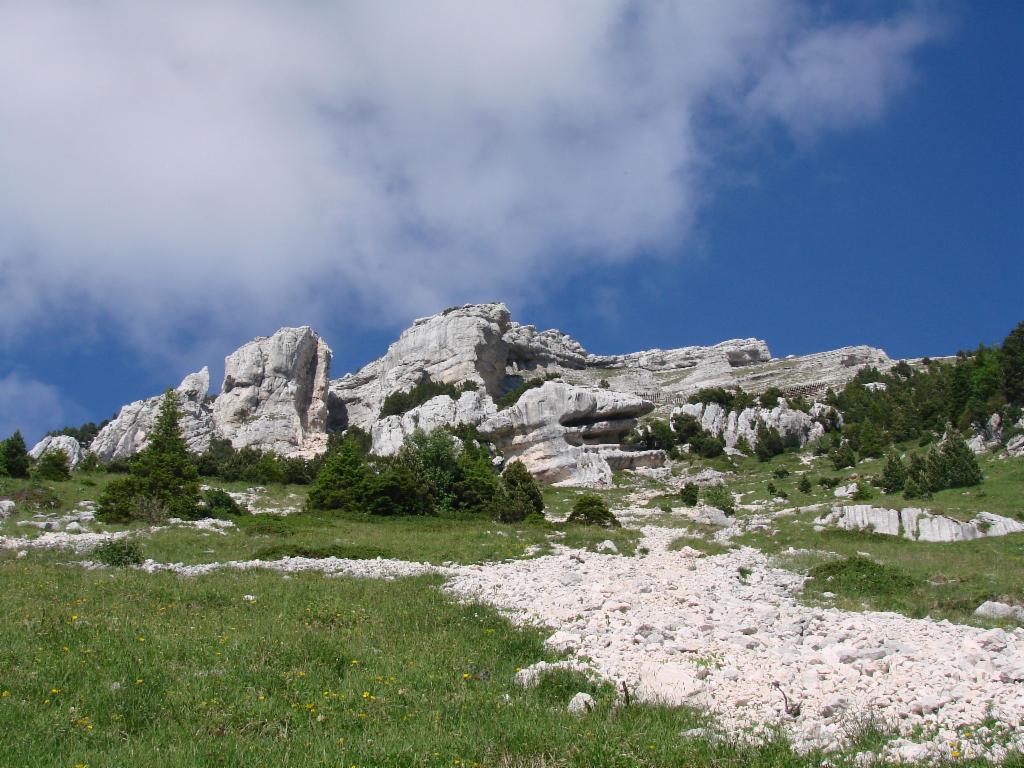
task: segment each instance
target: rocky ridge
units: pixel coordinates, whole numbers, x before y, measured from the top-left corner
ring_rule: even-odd
[[[461,424],[486,425],[513,457],[522,458],[535,474],[561,482],[605,483],[613,469],[652,466],[659,462],[657,454],[638,455],[618,443],[624,424],[666,404],[690,410],[731,445],[744,436],[753,446],[758,419],[807,441],[822,429],[817,416],[782,407],[771,410],[752,409],[734,415],[684,405],[689,394],[708,386],[742,387],[756,393],[771,385],[800,394],[843,385],[864,365],[890,366],[892,362],[881,350],[859,346],[796,358],[773,360],[765,341],[739,338],[711,346],[694,346],[617,355],[594,355],[564,332],[515,323],[504,303],[464,305],[413,322],[379,359],[342,378],[331,379],[331,350],[310,327],[282,328],[270,337],[259,337],[227,356],[221,392],[210,401],[207,368],[186,378],[177,389],[183,413],[182,426],[190,449],[201,453],[213,438],[229,440],[235,448],[251,447],[284,455],[310,457],[325,450],[329,432],[357,425],[374,435],[374,450],[389,454],[412,429]],[[127,458],[143,448],[159,407],[159,396],[126,405],[89,448],[102,461]],[[426,379],[446,383],[476,382],[479,393],[457,400],[439,397],[402,416],[379,420],[382,403],[389,394],[408,390]],[[534,393],[519,410],[502,417],[494,402],[524,380],[551,373],[561,378],[560,387],[540,389],[554,400],[542,405]],[[561,409],[576,401],[596,403],[592,424],[568,424],[574,417]]]

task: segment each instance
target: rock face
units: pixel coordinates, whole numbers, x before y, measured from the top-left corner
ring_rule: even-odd
[[[402,415],[389,416],[374,423],[371,430],[373,454],[382,455],[392,455],[398,452],[405,438],[417,429],[430,432],[439,427],[467,424],[478,425],[497,410],[493,400],[484,392],[478,391],[465,392],[456,400],[446,395],[436,397]]]
[[[436,382],[453,384],[469,380],[477,382],[492,397],[499,395],[503,388],[508,347],[502,336],[509,327],[510,312],[504,304],[469,305],[416,321],[389,348],[386,355],[353,374],[331,383],[331,394],[345,406],[347,423],[370,431],[387,394],[408,390],[428,377]]]
[[[517,458],[520,453],[544,476],[558,482],[606,483],[613,469],[658,467],[665,459],[660,453],[621,451],[622,426],[651,411],[651,403],[693,412],[711,432],[724,435],[730,448],[743,436],[753,445],[759,420],[805,442],[824,433],[820,413],[802,413],[784,406],[726,414],[716,406],[683,406],[688,395],[706,386],[741,387],[756,393],[770,386],[804,395],[843,385],[865,364],[885,369],[893,364],[881,349],[850,347],[821,354],[774,360],[765,342],[754,338],[730,340],[714,345],[651,350],[620,355],[593,355],[566,333],[512,322],[507,305],[493,303],[464,305],[415,321],[388,349],[385,355],[342,379],[330,380],[331,350],[310,327],[283,328],[272,336],[257,338],[226,357],[223,388],[211,406],[205,402],[209,381],[205,369],[181,385],[184,433],[191,449],[202,452],[213,436],[227,439],[237,448],[252,447],[285,455],[310,457],[326,449],[328,433],[355,425],[373,434],[375,451],[391,454],[412,429],[491,422]],[[494,400],[523,381],[547,373],[559,374],[568,390],[593,393],[600,381],[602,395],[587,394],[596,409],[589,423],[562,423],[561,404],[550,403],[551,413],[520,409],[514,426],[494,410]],[[98,435],[92,450],[102,461],[127,457],[143,447],[160,399],[152,398],[125,406],[118,418]],[[428,403],[401,417],[377,421],[384,399],[391,393],[408,390],[428,378],[440,383],[477,382],[480,394]],[[523,409],[538,399],[536,392],[525,399]],[[536,425],[537,435],[526,434]]]
[[[815,520],[816,526],[832,526],[848,530],[870,531],[919,541],[936,542],[951,542],[966,541],[986,537],[1003,536],[1014,533],[1024,532],[1024,523],[1008,518],[985,512],[980,513],[972,520],[964,522],[933,514],[919,508],[907,508],[900,510],[892,510],[864,505],[854,505],[841,507],[833,507],[830,513]]]
[[[123,407],[116,418],[104,427],[93,440],[88,450],[102,461],[127,459],[145,447],[159,411],[162,394],[145,400],[137,401]],[[209,388],[209,370],[205,367],[198,372],[188,375],[176,389],[181,413],[180,424],[186,444],[192,452],[202,452],[207,448],[214,431],[213,418],[205,399]]]
[[[735,448],[740,439],[745,439],[752,448],[756,446],[759,423],[777,429],[783,438],[796,439],[802,446],[823,436],[826,430],[823,421],[832,411],[831,407],[816,403],[810,414],[790,408],[784,399],[780,399],[779,405],[774,408],[749,407],[739,411],[727,411],[717,403],[689,403],[674,409],[672,415],[682,413],[691,415],[699,421],[703,429],[714,435],[723,437],[728,448]]]
[[[63,451],[68,458],[68,467],[71,471],[81,462],[84,452],[79,442],[73,437],[65,435],[45,436],[28,452],[31,458],[38,461],[44,454],[57,451]]]
[[[515,405],[484,420],[479,426],[482,436],[492,439],[507,461],[521,460],[534,475],[544,482],[580,485],[611,483],[612,463],[623,462],[626,451],[621,450],[621,440],[636,423],[636,418],[652,411],[653,405],[634,396],[598,389],[587,389],[558,382],[548,382],[540,387],[526,391]],[[665,461],[661,451],[637,452],[635,461],[640,465],[659,465]]]
[[[296,328],[282,328],[271,337],[259,337],[228,356],[225,361],[225,374],[221,392],[214,403],[213,416],[218,434],[237,448],[256,447],[283,455],[316,455],[326,448],[329,413],[328,394],[331,351],[324,341],[308,326]]]

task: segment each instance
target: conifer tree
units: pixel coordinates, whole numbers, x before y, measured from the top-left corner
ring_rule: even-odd
[[[97,514],[100,519],[110,522],[137,519],[159,520],[168,517],[195,519],[203,513],[199,506],[200,496],[197,467],[180,432],[180,415],[176,392],[168,389],[162,399],[158,416],[150,436],[148,445],[131,460],[128,474],[110,483],[100,498]]]
[[[1004,340],[1001,350],[1001,356],[1003,371],[1003,384],[1006,401],[1011,404],[1024,406],[1024,321],[1021,321],[1013,331]]]
[[[0,464],[8,476],[15,478],[24,478],[29,476],[30,461],[25,442],[21,434],[20,430],[16,430],[12,436],[0,444]]]
[[[888,493],[893,493],[897,491],[903,490],[907,479],[907,470],[900,456],[896,452],[891,452],[887,457],[880,482],[881,487]]]

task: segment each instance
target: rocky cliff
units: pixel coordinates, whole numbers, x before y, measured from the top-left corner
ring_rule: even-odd
[[[254,339],[227,357],[221,393],[207,403],[208,375],[205,370],[187,378],[178,389],[184,415],[183,426],[190,448],[201,452],[213,437],[225,438],[238,448],[249,446],[286,455],[311,456],[325,449],[329,432],[357,425],[371,433],[375,452],[391,454],[412,430],[459,424],[476,424],[494,438],[507,458],[522,458],[539,477],[555,482],[604,482],[613,469],[659,464],[663,457],[623,450],[620,440],[635,420],[658,406],[666,416],[673,407],[687,409],[732,446],[742,436],[753,444],[758,419],[777,426],[784,434],[799,433],[802,441],[813,438],[821,428],[816,415],[785,409],[724,414],[710,407],[685,406],[688,396],[704,387],[741,387],[755,394],[773,385],[790,394],[817,395],[842,386],[866,365],[888,368],[893,364],[883,351],[868,347],[853,347],[805,356],[773,359],[765,341],[753,338],[728,340],[714,345],[650,350],[619,355],[594,355],[565,333],[513,322],[507,305],[496,303],[464,305],[413,322],[379,359],[342,378],[330,380],[331,350],[310,327],[284,328],[271,336]],[[145,445],[160,399],[152,398],[125,406],[119,416],[100,433],[90,449],[102,460],[128,457]],[[447,383],[475,382],[480,388],[455,400],[444,395],[401,415],[378,419],[384,400],[391,393],[408,390],[426,379]],[[527,392],[516,406],[499,413],[494,401],[519,383],[547,374],[555,374],[561,380]]]

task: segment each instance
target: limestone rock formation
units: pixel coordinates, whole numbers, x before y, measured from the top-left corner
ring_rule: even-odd
[[[831,512],[815,520],[816,527],[834,526],[842,529],[867,531],[920,541],[935,542],[957,542],[1024,532],[1024,523],[1005,517],[981,511],[973,520],[965,522],[934,514],[918,508],[907,508],[900,510],[892,510],[864,505],[832,507]]]
[[[374,423],[371,430],[373,454],[382,455],[392,455],[398,452],[405,438],[417,429],[430,432],[439,427],[467,424],[478,425],[497,410],[493,400],[483,391],[467,391],[455,400],[445,394],[434,398],[402,415],[389,416]]]
[[[493,440],[506,461],[521,460],[534,475],[544,482],[581,485],[606,484],[611,482],[612,464],[621,465],[629,461],[635,466],[659,465],[665,461],[661,451],[637,452],[630,461],[621,448],[622,439],[636,423],[636,419],[652,410],[653,404],[631,395],[593,388],[588,389],[559,382],[548,382],[539,387],[526,391],[515,405],[484,420],[479,427],[481,434]]]
[[[745,439],[753,449],[757,443],[757,432],[760,424],[777,429],[782,437],[798,440],[802,446],[825,435],[825,425],[823,421],[833,410],[828,406],[818,404],[808,413],[790,408],[784,398],[775,408],[749,407],[739,411],[727,411],[718,403],[689,403],[674,409],[672,415],[680,413],[691,415],[699,421],[704,430],[725,440],[727,448],[734,449],[741,438]]]
[[[127,459],[145,447],[159,411],[162,394],[147,399],[134,402],[123,407],[116,418],[106,425],[93,440],[88,450],[102,461]],[[198,372],[186,376],[176,390],[181,417],[180,425],[186,444],[191,451],[202,452],[207,448],[214,430],[213,418],[205,399],[209,388],[209,370],[205,367]]]
[[[347,423],[370,431],[387,394],[408,390],[428,377],[435,382],[456,384],[467,380],[477,382],[492,397],[499,395],[503,389],[508,347],[502,336],[509,327],[510,310],[503,304],[477,304],[451,309],[439,314],[417,320],[389,348],[385,356],[369,364],[359,371],[331,383],[331,394],[346,407]]]
[[[68,467],[71,471],[81,462],[84,452],[80,443],[73,437],[66,435],[44,436],[28,453],[33,460],[38,460],[47,453],[58,451],[63,451],[68,459]]]
[[[331,349],[308,325],[296,328],[282,328],[270,337],[258,337],[226,357],[224,382],[213,406],[213,417],[218,435],[228,440],[237,448],[251,446],[285,455],[313,456],[325,450],[329,415],[328,395]]]

